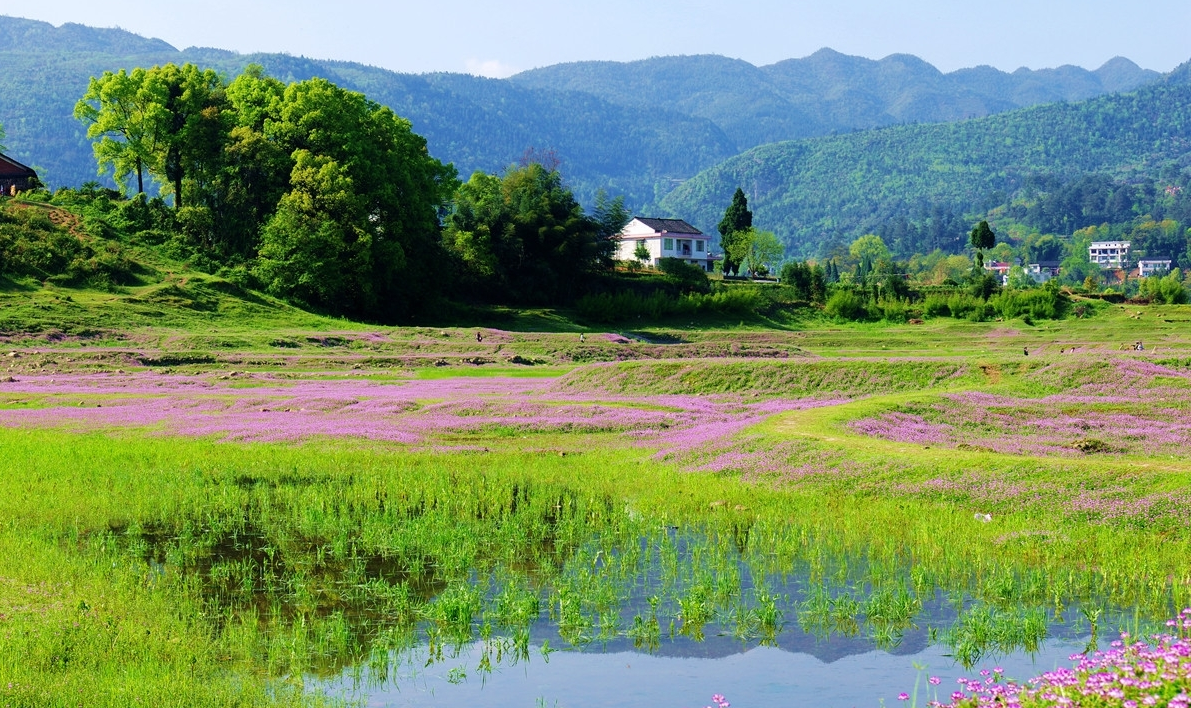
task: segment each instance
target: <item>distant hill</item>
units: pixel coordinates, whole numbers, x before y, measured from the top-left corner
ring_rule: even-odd
[[[711,121],[665,110],[641,113],[586,94],[526,88],[508,82],[458,74],[403,74],[352,63],[314,60],[278,54],[243,55],[216,49],[192,48],[180,51],[159,40],[145,39],[121,30],[94,29],[70,24],[57,28],[42,22],[0,17],[0,123],[6,127],[8,147],[15,158],[39,168],[50,185],[76,185],[96,178],[94,160],[82,126],[71,117],[74,104],[85,91],[89,77],[111,70],[171,62],[193,62],[234,75],[250,63],[261,63],[269,73],[287,81],[321,76],[385,104],[412,121],[414,130],[427,137],[432,154],[455,164],[464,178],[477,169],[497,171],[518,160],[528,148],[555,149],[563,161],[563,173],[587,202],[599,187],[627,195],[634,204],[654,203],[678,181],[739,152]]]
[[[876,229],[886,221],[940,207],[953,213],[978,212],[990,197],[1001,200],[1031,176],[1043,174],[1065,180],[1095,173],[1119,179],[1150,179],[1191,166],[1191,71],[1184,65],[1165,80],[1132,93],[1103,96],[1078,103],[1060,103],[1018,110],[983,118],[948,123],[898,126],[850,134],[763,145],[736,156],[684,183],[663,200],[662,211],[682,215],[703,228],[714,227],[738,185],[749,193],[758,227],[775,230],[789,244],[791,253],[809,255],[831,240],[851,238]]]
[[[896,55],[877,61],[826,51],[764,67],[718,56],[667,57],[630,63],[590,62],[547,67],[500,81],[459,74],[403,74],[358,64],[273,54],[244,55],[206,47],[179,50],[166,43],[122,31],[0,17],[0,116],[12,156],[39,169],[50,185],[76,185],[96,178],[90,146],[71,112],[91,76],[120,68],[189,61],[233,74],[254,61],[279,78],[296,80],[319,76],[364,93],[410,119],[437,158],[454,163],[464,178],[477,169],[497,171],[520,158],[527,149],[555,150],[561,159],[563,175],[587,204],[599,188],[625,195],[633,210],[653,209],[677,184],[749,148],[773,141],[843,132],[898,123],[956,120],[1042,102],[1079,99],[1153,82],[1158,75],[1119,58],[1092,72],[1072,67],[1007,74],[985,66],[944,74],[916,57]]]
[[[1161,77],[1119,56],[1093,72],[1074,66],[1037,70],[1021,69],[1009,74],[986,65],[945,74],[913,55],[896,54],[877,61],[823,49],[810,56],[758,67],[741,60],[715,56],[670,56],[631,62],[582,62],[557,65],[518,74],[509,81],[525,87],[586,92],[618,105],[674,110],[713,121],[742,150],[765,143],[905,123],[940,122],[979,117],[1016,108],[1059,101],[1077,101],[1107,93],[1131,90]]]

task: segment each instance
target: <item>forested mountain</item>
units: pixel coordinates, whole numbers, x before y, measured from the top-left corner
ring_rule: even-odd
[[[179,51],[159,40],[145,39],[120,30],[103,30],[68,24],[56,29],[47,23],[0,17],[0,123],[7,131],[6,143],[14,157],[38,168],[51,185],[76,185],[96,178],[95,162],[83,128],[71,115],[75,103],[86,90],[89,77],[108,71],[159,64],[192,62],[234,76],[250,63],[261,64],[269,74],[288,82],[319,76],[346,88],[362,91],[412,122],[414,130],[427,138],[431,153],[446,162],[453,162],[464,178],[475,170],[497,171],[518,160],[530,148],[555,151],[562,161],[562,172],[586,202],[601,188],[627,195],[633,204],[653,203],[675,183],[738,152],[711,121],[664,110],[641,113],[586,94],[525,88],[503,81],[456,74],[409,75],[346,62],[319,61],[279,54],[244,55],[220,50],[196,48]]]
[[[913,56],[897,55],[874,61],[823,50],[809,57],[762,67],[722,57],[670,57],[639,62],[566,64],[525,73],[506,81],[455,74],[406,75],[363,65],[274,54],[245,55],[214,49],[177,49],[160,40],[142,38],[128,32],[0,17],[0,119],[13,157],[39,168],[50,185],[75,185],[96,178],[91,147],[71,112],[91,76],[124,68],[191,62],[234,76],[252,62],[286,82],[320,76],[346,88],[360,90],[410,120],[435,157],[454,164],[465,179],[474,170],[499,171],[533,148],[557,153],[563,175],[584,202],[590,203],[598,188],[625,195],[630,209],[639,210],[655,206],[677,183],[746,149],[766,142],[897,123],[960,119],[1044,101],[1071,100],[1141,85],[1157,76],[1119,58],[1092,72],[1073,67],[1008,74],[986,67],[944,74]]]
[[[787,242],[791,254],[813,255],[827,244],[879,230],[894,219],[924,219],[933,212],[935,221],[962,223],[957,215],[990,210],[1039,174],[1063,184],[1093,173],[1125,181],[1150,181],[1166,173],[1172,179],[1191,164],[1191,73],[1185,65],[1160,83],[1129,93],[1104,96],[1079,103],[1059,103],[951,123],[898,126],[849,134],[769,144],[745,152],[689,180],[664,199],[663,211],[681,214],[702,228],[714,226],[738,185],[748,193],[758,226],[776,231]],[[952,243],[919,245],[923,250]],[[939,238],[962,239],[963,232]]]
[[[1093,72],[1074,66],[1038,70],[1020,69],[1010,74],[985,66],[944,73],[913,55],[896,54],[877,61],[823,49],[808,57],[759,67],[744,61],[718,56],[669,56],[633,62],[581,62],[555,65],[518,74],[509,81],[527,87],[586,92],[620,105],[675,110],[715,122],[741,150],[765,143],[903,123],[955,121],[1043,103],[1080,100],[1111,92],[1130,90],[1158,79],[1160,75],[1119,56]]]

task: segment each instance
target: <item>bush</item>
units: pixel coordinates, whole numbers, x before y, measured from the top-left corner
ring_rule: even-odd
[[[825,311],[832,316],[848,320],[861,320],[867,318],[868,312],[865,300],[858,294],[851,290],[842,288],[836,290],[828,299],[825,306]]]
[[[658,265],[660,271],[665,274],[670,281],[685,292],[692,292],[705,293],[710,291],[710,282],[705,271],[700,267],[682,259],[674,258],[661,258]]]
[[[982,321],[987,318],[986,304],[982,298],[965,293],[956,293],[947,298],[947,307],[951,316],[958,319],[968,319],[974,321]]]
[[[1140,286],[1139,295],[1157,304],[1186,304],[1188,300],[1188,294],[1181,281],[1181,272],[1177,269],[1163,277],[1154,277],[1143,279]]]
[[[0,211],[0,270],[13,275],[30,277],[62,284],[90,284],[101,287],[133,282],[132,265],[118,245],[110,242],[85,242],[66,230],[55,226],[42,209],[17,207]]]
[[[924,314],[928,317],[941,317],[950,316],[951,312],[948,303],[948,296],[940,294],[932,294],[927,296],[924,302]]]
[[[907,301],[893,298],[888,298],[881,301],[878,305],[882,318],[889,322],[898,322],[903,323],[908,321],[911,317],[911,311]]]
[[[1039,289],[1006,291],[994,297],[989,304],[1005,319],[1021,318],[1040,319],[1060,319],[1065,316],[1070,307],[1070,301],[1067,295],[1056,287],[1048,287]]]
[[[703,314],[732,314],[741,315],[754,313],[761,304],[761,299],[757,291],[751,288],[725,288],[713,293],[696,293],[673,295],[660,290],[645,294],[626,291],[588,295],[579,299],[575,307],[584,319],[608,323],[640,318],[654,320],[677,316],[691,316]]]

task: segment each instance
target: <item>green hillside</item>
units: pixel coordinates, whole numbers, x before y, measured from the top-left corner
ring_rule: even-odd
[[[1131,90],[1160,78],[1156,72],[1144,70],[1120,56],[1094,71],[1072,66],[1038,70],[1020,69],[1010,74],[985,66],[944,73],[916,56],[899,54],[873,60],[823,49],[807,57],[759,67],[741,60],[712,55],[659,57],[633,62],[577,62],[536,69],[512,77],[511,82],[525,87],[586,92],[618,105],[637,106],[644,104],[712,120],[742,150],[765,143],[905,123],[955,121],[1043,103],[1081,100],[1111,92]]]
[[[320,76],[348,89],[361,91],[410,120],[416,132],[426,137],[432,154],[445,162],[453,162],[464,177],[476,170],[497,171],[518,160],[529,149],[556,150],[568,181],[586,202],[601,188],[626,195],[632,204],[652,203],[676,182],[738,152],[711,121],[664,110],[642,112],[615,105],[587,94],[523,88],[507,82],[457,74],[409,75],[351,63],[312,60],[280,54],[243,55],[222,50],[193,48],[180,51],[161,41],[145,39],[119,30],[100,30],[70,24],[59,28],[43,23],[0,16],[0,123],[7,131],[6,144],[15,158],[38,168],[51,186],[73,186],[96,178],[94,159],[82,126],[71,117],[74,104],[85,92],[89,78],[111,70],[190,62],[234,76],[250,63],[262,64],[268,73],[288,83]]]
[[[108,70],[190,62],[235,76],[249,63],[261,63],[271,75],[288,82],[318,77],[366,94],[410,120],[436,158],[454,163],[464,178],[475,170],[497,171],[519,160],[527,150],[554,151],[562,162],[561,171],[580,199],[589,205],[598,189],[624,195],[631,210],[652,210],[676,184],[744,150],[764,143],[900,123],[954,120],[1055,100],[1076,100],[1153,81],[1158,75],[1119,57],[1093,72],[1075,67],[1006,73],[985,66],[944,74],[916,57],[896,54],[876,62],[827,50],[764,67],[718,56],[678,56],[626,63],[590,62],[549,67],[500,81],[459,74],[403,74],[358,64],[272,54],[245,55],[208,48],[177,49],[164,42],[121,31],[0,17],[0,117],[13,157],[37,167],[51,186],[78,185],[95,178],[91,149],[70,111],[91,77]]]
[[[1148,180],[1186,167],[1191,159],[1191,85],[1183,68],[1165,82],[1128,94],[1114,94],[1079,103],[1059,103],[954,123],[905,126],[761,146],[730,159],[686,182],[664,199],[663,209],[705,228],[713,228],[738,185],[748,192],[758,226],[776,231],[796,254],[812,254],[825,244],[874,231],[890,220],[924,214],[934,209],[959,214],[988,210],[1024,185],[1031,176],[1044,175],[1068,181],[1093,172],[1128,181]]]

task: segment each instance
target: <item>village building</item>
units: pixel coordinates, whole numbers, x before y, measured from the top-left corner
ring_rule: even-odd
[[[998,261],[989,261],[984,264],[984,269],[1003,278],[1007,276],[1009,270],[1013,267],[1011,263]]]
[[[646,263],[656,267],[662,258],[677,258],[695,265],[708,272],[713,272],[715,262],[722,258],[711,253],[711,239],[685,220],[642,217],[634,217],[618,234],[619,243],[616,259],[623,261],[636,261],[639,246],[643,246],[648,253]]]
[[[9,196],[15,196],[17,192],[33,189],[40,186],[36,171],[7,156],[0,154],[0,195]]]
[[[1024,269],[1027,275],[1037,283],[1042,284],[1059,275],[1061,269],[1059,261],[1042,261],[1026,265]]]
[[[1170,271],[1172,266],[1172,261],[1169,259],[1142,259],[1138,261],[1138,277],[1146,278],[1164,274]]]
[[[1094,263],[1104,268],[1112,268],[1116,269],[1123,268],[1128,260],[1131,246],[1131,241],[1106,241],[1104,242],[1092,242],[1089,246],[1089,260]]]

